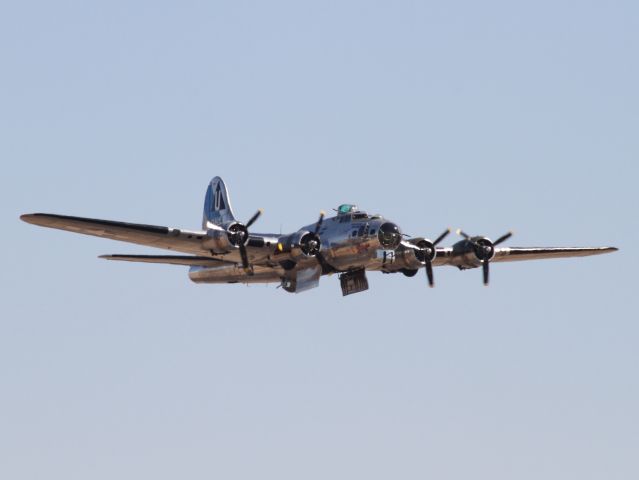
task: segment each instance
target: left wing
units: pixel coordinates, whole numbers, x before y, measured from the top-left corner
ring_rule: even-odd
[[[21,215],[21,219],[28,223],[45,227],[53,228],[120,241],[159,248],[167,249],[197,255],[210,255],[210,252],[202,247],[202,240],[206,235],[206,231],[194,231],[168,227],[123,222],[61,215],[40,213]]]
[[[231,265],[235,265],[235,262],[228,262],[210,257],[179,255],[140,255],[118,254],[102,255],[99,258],[108,260],[134,262],[177,265],[186,266],[215,267]]]

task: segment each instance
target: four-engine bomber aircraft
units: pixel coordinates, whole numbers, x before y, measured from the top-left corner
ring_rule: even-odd
[[[484,285],[489,283],[489,265],[494,262],[587,256],[617,251],[614,247],[585,248],[496,247],[512,236],[510,232],[493,241],[483,236],[472,236],[458,230],[463,239],[450,247],[437,247],[450,231],[446,230],[434,241],[422,237],[411,238],[404,235],[396,224],[378,215],[370,215],[349,204],[340,205],[335,216],[326,219],[323,211],[316,222],[288,235],[255,233],[248,231],[262,213],[260,209],[244,224],[235,219],[226,187],[221,178],[214,177],[206,192],[202,230],[187,230],[167,227],[40,213],[21,215],[23,221],[37,225],[181,252],[190,255],[105,255],[101,257],[110,260],[168,264],[190,266],[189,278],[195,283],[265,283],[278,282],[288,292],[301,292],[318,286],[321,275],[339,273],[343,296],[369,289],[365,271],[400,272],[411,278],[424,266],[429,286],[434,286],[432,266],[451,265],[461,270],[482,267]]]

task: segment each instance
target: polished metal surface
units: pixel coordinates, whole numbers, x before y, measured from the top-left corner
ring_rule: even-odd
[[[245,223],[238,222],[233,213],[226,185],[220,177],[215,177],[208,186],[205,196],[202,230],[195,230],[41,213],[21,215],[21,220],[31,224],[180,252],[189,255],[103,255],[109,260],[190,266],[189,277],[195,283],[279,283],[285,291],[298,293],[318,286],[321,275],[339,273],[343,296],[369,289],[365,271],[400,272],[412,277],[420,268],[425,268],[429,285],[434,286],[432,267],[447,265],[462,269],[483,268],[484,284],[488,284],[488,263],[588,256],[617,251],[615,247],[497,247],[512,236],[510,231],[493,242],[486,237],[472,237],[459,231],[463,238],[451,247],[437,247],[438,243],[448,234],[448,229],[434,241],[419,237],[404,239],[399,225],[379,215],[370,215],[351,204],[340,205],[335,216],[326,218],[323,211],[317,221],[289,234],[255,233],[252,227],[262,213],[260,209]]]

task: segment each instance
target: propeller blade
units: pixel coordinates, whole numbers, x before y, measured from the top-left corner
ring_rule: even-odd
[[[482,265],[484,286],[488,286],[489,282],[489,262],[488,260],[484,260]]]
[[[439,243],[450,233],[451,229],[449,228],[445,230],[432,244],[436,246]]]
[[[321,210],[319,218],[316,224],[314,232],[315,235],[318,235],[320,229],[322,225],[325,214],[325,212]]]
[[[324,273],[328,273],[337,271],[334,267],[327,262],[323,254],[319,250],[314,255],[321,267]],[[325,211],[320,211],[320,215],[316,224],[313,234],[319,243],[321,246],[321,240],[319,236],[319,232],[323,223],[325,215]]]
[[[493,245],[497,245],[501,243],[510,238],[513,234],[513,232],[509,232],[504,235],[500,237],[495,241],[494,240]]]
[[[252,272],[250,268],[248,257],[245,245],[242,243],[240,243],[239,248],[243,267],[247,274],[252,275]]]
[[[337,271],[334,267],[327,262],[325,258],[321,252],[318,252],[315,256],[315,257],[322,268],[324,273],[328,273]]]
[[[431,260],[427,259],[425,264],[425,268],[428,281],[430,288],[434,287],[434,279],[432,265]]]
[[[263,212],[262,208],[261,210],[260,208],[248,221],[245,226],[246,226],[247,229],[260,217]]]
[[[459,229],[455,232],[459,235],[463,237],[467,240],[470,240],[471,237],[460,229]]]

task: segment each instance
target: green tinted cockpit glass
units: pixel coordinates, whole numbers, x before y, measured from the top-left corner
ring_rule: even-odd
[[[338,213],[341,214],[347,214],[358,210],[357,206],[350,204],[343,204],[338,207]]]

